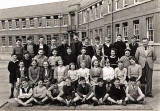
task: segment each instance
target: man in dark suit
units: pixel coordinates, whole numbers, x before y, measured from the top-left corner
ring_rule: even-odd
[[[139,45],[136,41],[136,36],[133,36],[131,39],[131,44],[130,42],[129,47],[131,50],[131,56],[135,56],[136,51]]]
[[[76,57],[76,59],[81,52],[82,44],[82,42],[78,40],[78,34],[74,34],[73,40],[74,38],[74,40],[71,44],[71,48],[73,53]]]
[[[44,53],[44,55],[48,57],[49,55],[49,46],[48,48],[47,44],[44,43],[44,38],[45,37],[41,36],[39,38],[39,44],[37,45],[37,49],[36,56],[38,54],[38,50],[41,49],[43,49]]]

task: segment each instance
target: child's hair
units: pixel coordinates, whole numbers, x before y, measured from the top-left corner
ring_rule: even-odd
[[[29,52],[28,51],[24,51],[24,53],[22,54],[26,55],[24,54],[29,54]]]
[[[13,54],[12,52],[11,57],[15,55],[16,56],[17,56],[14,52]]]
[[[136,81],[136,77],[132,77],[128,80],[135,82]]]
[[[130,58],[129,56],[129,60],[134,60],[137,64],[137,61],[135,57],[131,56]]]
[[[99,78],[98,77],[97,82],[104,82],[103,79],[104,78]]]
[[[83,46],[81,50],[82,52],[82,50],[86,50],[86,47]]]
[[[132,39],[136,39],[137,37],[138,36],[134,35],[130,38]]]
[[[125,53],[127,51],[131,52],[131,50],[129,49],[125,49]]]
[[[19,64],[22,62],[25,63],[23,62],[25,61],[21,60],[20,59]]]
[[[33,38],[33,36],[30,36],[26,39],[28,40],[32,40]]]
[[[96,35],[95,40],[100,41],[100,37],[98,35],[97,37]]]
[[[116,35],[122,37],[122,35],[120,34]]]
[[[38,66],[38,64],[37,60],[33,59],[32,62],[36,62],[37,65],[35,66]]]
[[[69,64],[69,70],[71,70],[71,65],[75,65],[75,69],[76,71],[76,67],[75,62],[74,64],[73,62]]]
[[[84,77],[80,77],[79,80],[80,81],[82,81],[86,79]]]
[[[57,51],[56,47],[55,49],[54,47],[51,52],[56,51]]]
[[[98,61],[98,67],[100,67],[100,63],[99,63],[98,59],[94,59],[96,60],[93,60],[92,65],[93,68],[94,66],[95,61]]]
[[[21,78],[21,82],[26,81],[24,82],[28,82],[28,79],[26,78]]]
[[[113,78],[113,84],[116,80],[120,81],[120,79],[119,78],[115,78],[114,80]]]
[[[22,42],[22,40],[20,39],[16,39],[16,43],[18,41]]]
[[[41,38],[45,38],[41,35],[39,35],[39,39]]]
[[[65,79],[66,82],[67,79],[71,81],[71,78],[67,76]]]

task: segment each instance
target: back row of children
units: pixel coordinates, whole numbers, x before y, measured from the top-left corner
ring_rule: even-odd
[[[12,60],[8,63],[8,69],[10,73],[11,93],[10,98],[14,97],[14,89],[16,85],[17,91],[17,102],[24,106],[28,106],[33,101],[39,104],[43,103],[50,98],[52,101],[56,100],[61,102],[67,105],[74,104],[80,99],[82,103],[88,100],[93,100],[95,104],[103,104],[106,100],[114,104],[125,104],[126,101],[130,100],[136,103],[144,98],[144,94],[142,92],[139,87],[142,74],[142,69],[140,65],[136,64],[136,61],[134,57],[130,57],[130,52],[134,53],[135,52],[128,49],[124,48],[125,43],[119,40],[113,44],[115,45],[109,44],[110,40],[108,38],[102,48],[99,42],[99,38],[96,38],[96,45],[92,46],[87,45],[88,39],[85,39],[85,44],[80,47],[81,43],[76,35],[74,37],[74,41],[71,45],[71,47],[68,47],[65,40],[62,41],[62,45],[58,47],[54,44],[50,47],[52,54],[51,56],[46,56],[47,49],[45,49],[46,45],[42,44],[44,39],[40,36],[40,44],[36,46],[30,41],[32,41],[30,37],[28,39],[28,43],[25,47],[21,47],[21,40],[17,40],[17,45],[14,49],[12,56]],[[35,50],[38,50],[38,54],[35,56]],[[119,34],[119,39],[123,38]],[[29,91],[33,88],[33,92]],[[53,42],[55,44],[55,38]],[[124,56],[122,52],[124,50],[124,54]],[[29,94],[29,96],[23,96]],[[132,84],[132,82],[135,83],[137,84]],[[81,50],[79,52],[76,50]],[[131,82],[127,82],[130,80]],[[38,93],[37,95],[34,93]],[[123,88],[120,87],[123,86]]]

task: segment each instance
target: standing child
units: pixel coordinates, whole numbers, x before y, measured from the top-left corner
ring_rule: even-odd
[[[27,68],[27,71],[30,66],[32,62],[32,60],[31,56],[30,56],[28,51],[24,51],[24,55],[23,60],[25,68]]]
[[[20,92],[17,98],[14,99],[18,102],[19,105],[26,106],[32,106],[32,103],[31,102],[35,99],[32,98],[33,92],[31,87],[29,87],[29,85],[26,79],[23,79],[22,82],[22,87],[20,88]]]
[[[76,88],[78,83],[78,71],[77,73],[76,67],[74,63],[70,63],[68,72],[67,76],[71,78],[71,81],[74,88]]]
[[[37,83],[39,79],[40,75],[40,67],[37,66],[37,61],[35,60],[33,60],[31,66],[29,68],[29,79],[30,81],[29,82],[32,87],[34,87]]]
[[[13,98],[14,96],[14,90],[18,77],[18,76],[16,72],[18,69],[18,63],[17,56],[18,55],[14,54],[11,56],[11,60],[8,64],[8,71],[10,72],[9,77],[9,82],[11,85],[11,93],[9,98]]]
[[[92,64],[92,68],[90,70],[90,81],[91,85],[94,85],[92,86],[97,85],[97,80],[98,78],[102,78],[102,69],[100,67],[98,60],[97,59],[93,61]]]
[[[142,103],[143,105],[144,101],[145,95],[144,95],[139,87],[136,83],[136,78],[135,77],[131,77],[130,80],[129,84],[126,89],[126,93],[128,101],[134,103]]]
[[[58,61],[63,59],[60,57],[62,56],[57,56],[57,51],[58,50],[54,49],[52,51],[52,56],[49,57],[48,61],[50,65],[56,65],[57,66],[58,65]]]
[[[35,56],[34,59],[35,60],[38,62],[38,66],[41,67],[43,67],[43,63],[45,60],[46,62],[48,58],[44,55],[44,53],[43,49],[39,49],[38,53],[39,54]]]
[[[117,67],[118,57],[116,55],[116,50],[115,49],[111,49],[111,54],[108,58],[110,63],[110,66],[115,69]]]
[[[118,78],[120,80],[120,84],[128,85],[127,84],[126,77],[127,73],[127,69],[123,67],[125,66],[123,64],[120,60],[118,63],[118,66],[115,70],[115,78]]]
[[[19,61],[22,60],[23,56],[23,52],[22,41],[21,39],[17,39],[16,41],[16,45],[13,49],[13,50],[12,54],[17,56],[17,58]]]
[[[86,64],[85,61],[82,61],[81,63],[81,67],[78,71],[78,77],[81,78],[79,77],[84,77],[87,83],[89,83],[89,77],[90,75],[89,70],[90,69],[86,68]]]
[[[38,86],[37,86],[33,89],[33,93],[34,101],[38,104],[44,104],[48,99],[48,92],[47,88],[43,85],[43,81],[41,80],[38,81]]]

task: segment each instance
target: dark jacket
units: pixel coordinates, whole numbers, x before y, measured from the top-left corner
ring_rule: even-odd
[[[131,56],[135,56],[136,51],[139,45],[137,44],[139,43],[132,44],[134,43],[130,43],[129,46],[129,47],[131,50]]]
[[[79,42],[75,42],[71,43],[71,46],[72,52],[76,57],[76,59],[78,55],[81,54],[81,49],[83,45],[82,46],[82,42],[78,41]]]
[[[72,54],[70,55],[66,54],[68,55],[65,55],[63,61],[65,66],[70,64],[71,63],[76,63],[76,56]]]
[[[58,55],[62,57],[63,61],[64,59],[64,58],[67,54],[67,47],[70,45],[66,44],[65,45],[63,44],[61,45],[56,49],[58,49],[57,52],[58,50]]]
[[[114,48],[115,48],[117,53],[116,54],[118,58],[120,58],[125,54],[126,44],[122,41],[118,41],[114,43]]]
[[[109,47],[107,45],[103,44],[104,55],[109,57],[111,52],[112,47],[113,49],[113,44],[110,44]]]
[[[90,45],[84,45],[82,46],[86,48],[86,55],[88,55],[92,58],[94,54],[94,50],[92,46]]]
[[[81,98],[83,95],[87,95],[88,98],[92,92],[92,88],[89,84],[85,83],[85,87],[82,87],[81,83],[80,85],[79,83],[77,89],[77,93]]]
[[[43,47],[44,55],[48,57],[50,53],[49,52],[49,47],[45,44],[43,44]],[[39,43],[36,47],[36,56],[38,53],[39,48],[40,50],[39,46],[40,47]]]
[[[36,44],[33,44],[33,47],[34,55],[37,55],[37,51]],[[23,48],[24,51],[29,51],[27,49],[27,45],[29,44],[25,44]]]
[[[23,78],[29,79],[28,70],[28,69],[24,67],[24,73],[23,71],[24,75],[21,75],[20,68],[18,68],[18,70],[16,72],[18,76],[18,78]],[[24,76],[25,77],[23,77],[23,76]]]

